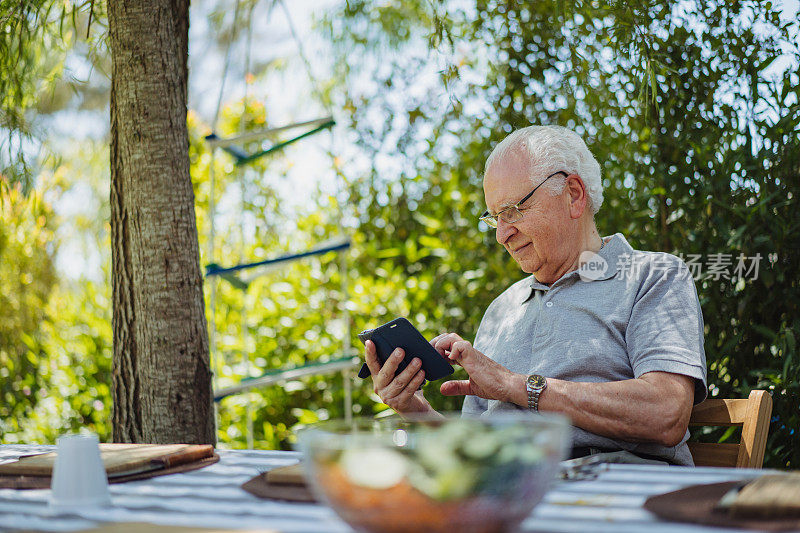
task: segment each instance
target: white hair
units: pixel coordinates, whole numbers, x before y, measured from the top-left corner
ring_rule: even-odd
[[[531,182],[535,187],[548,176],[559,171],[579,175],[585,186],[589,199],[589,203],[593,214],[597,213],[603,201],[603,191],[600,166],[579,135],[569,129],[559,126],[530,126],[513,132],[496,145],[486,162],[485,171],[497,160],[512,159],[527,166]],[[554,176],[543,186],[554,195],[561,194],[566,184],[566,176]]]

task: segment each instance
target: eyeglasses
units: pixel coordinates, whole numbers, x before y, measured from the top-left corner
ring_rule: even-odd
[[[512,224],[521,220],[524,216],[519,207],[526,202],[536,191],[540,187],[550,178],[560,174],[568,178],[567,172],[559,171],[548,176],[527,195],[516,204],[505,208],[495,215],[491,215],[488,210],[479,217],[479,220],[484,222],[492,228],[497,228],[499,219],[508,224]]]

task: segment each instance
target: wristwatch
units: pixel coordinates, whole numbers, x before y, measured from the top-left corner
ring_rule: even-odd
[[[539,398],[541,394],[547,387],[547,382],[545,376],[534,374],[528,376],[526,380],[526,388],[528,395],[528,408],[537,413],[539,409]]]

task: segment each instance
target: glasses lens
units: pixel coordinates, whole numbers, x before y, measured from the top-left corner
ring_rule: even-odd
[[[511,207],[498,214],[498,218],[499,218],[504,222],[508,224],[512,224],[517,222],[522,219],[522,213],[515,207]]]

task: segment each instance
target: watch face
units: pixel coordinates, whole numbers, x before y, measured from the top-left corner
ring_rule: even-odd
[[[540,388],[545,386],[546,380],[544,376],[538,375],[532,375],[528,377],[528,383],[531,387],[535,389]]]

